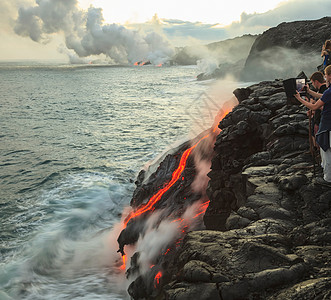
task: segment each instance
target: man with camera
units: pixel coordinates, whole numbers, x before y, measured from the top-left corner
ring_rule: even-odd
[[[310,89],[309,85],[307,83],[305,91],[314,98],[310,100],[311,104],[316,102],[315,100],[319,99],[327,88],[323,73],[318,71],[312,74],[310,78],[311,83],[315,90]],[[308,111],[308,115],[312,117],[312,128],[311,128],[313,139],[314,144],[315,148],[316,146],[315,136],[318,131],[321,117],[321,109],[318,109],[314,111],[310,110]]]
[[[314,111],[323,107],[321,114],[321,118],[318,131],[316,135],[316,140],[320,148],[320,152],[322,160],[322,164],[324,176],[324,179],[320,178],[317,181],[317,183],[326,184],[331,186],[331,135],[331,91],[330,87],[331,81],[331,65],[326,67],[324,71],[325,73],[326,85],[328,88],[323,94],[314,92],[308,88],[307,91],[310,95],[321,96],[314,104],[303,99],[298,92],[294,95],[296,99],[308,108]],[[314,82],[316,81],[314,78]]]
[[[317,71],[312,74],[310,78],[312,84],[316,91],[314,91],[310,89],[308,84],[306,85],[306,89],[307,93],[314,97],[314,98],[319,99],[323,94],[326,89],[327,89],[326,82],[325,80],[322,72]]]

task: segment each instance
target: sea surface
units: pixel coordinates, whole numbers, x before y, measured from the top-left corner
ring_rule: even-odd
[[[24,62],[15,63],[0,62],[0,211],[1,224],[0,239],[0,299],[129,299],[126,290],[129,283],[120,269],[121,261],[116,240],[120,231],[119,224],[122,211],[130,202],[137,173],[148,163],[176,144],[186,140],[208,127],[215,111],[220,108],[219,98],[229,99],[233,89],[229,83],[223,88],[213,81],[199,82],[195,79],[198,72],[195,66],[181,67],[145,67],[71,65]]]

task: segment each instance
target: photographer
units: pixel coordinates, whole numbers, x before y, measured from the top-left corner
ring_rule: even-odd
[[[323,94],[326,89],[327,89],[326,82],[325,80],[322,72],[316,71],[318,72],[315,72],[311,75],[310,80],[313,86],[316,90],[316,91],[311,90],[308,84],[306,86],[306,92],[315,98],[319,99]]]
[[[295,94],[295,98],[308,108],[314,111],[323,107],[321,115],[321,120],[319,125],[319,129],[316,135],[316,141],[320,147],[320,151],[322,160],[322,164],[324,176],[324,181],[321,177],[317,182],[318,183],[331,185],[331,152],[330,143],[331,139],[330,135],[331,131],[331,91],[330,87],[331,79],[331,65],[325,68],[326,84],[328,88],[323,94],[321,98],[316,101],[315,103],[311,103],[303,99],[298,92]]]
[[[315,98],[316,99],[309,102],[313,103],[317,102],[315,100],[320,98],[323,94],[326,89],[327,89],[326,84],[323,73],[318,71],[313,73],[310,78],[311,83],[315,90],[315,91],[311,90],[308,84],[306,85],[306,89],[307,93]],[[315,148],[316,146],[315,136],[318,131],[321,117],[321,109],[318,109],[314,111],[310,110],[308,111],[308,115],[312,116],[312,126],[311,131],[313,132],[312,137]]]

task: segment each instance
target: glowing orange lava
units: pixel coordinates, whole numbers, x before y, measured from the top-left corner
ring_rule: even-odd
[[[198,211],[197,214],[192,218],[195,218],[202,214],[204,214],[210,202],[210,200],[207,201],[202,204],[201,204],[200,209],[199,213]]]
[[[185,168],[187,160],[192,151],[202,140],[206,139],[209,135],[208,133],[207,135],[201,138],[196,144],[184,151],[184,152],[179,163],[179,165],[175,171],[173,172],[172,177],[169,183],[163,188],[159,190],[156,194],[152,196],[148,202],[144,205],[141,206],[137,211],[131,212],[125,220],[124,222],[124,226],[126,227],[128,222],[133,218],[134,218],[150,210],[153,211],[154,209],[154,205],[160,200],[164,193],[170,189],[177,181],[180,178],[181,174]]]
[[[191,147],[184,151],[181,158],[177,169],[173,172],[171,180],[162,188],[158,192],[152,196],[146,204],[142,204],[136,211],[131,211],[124,221],[124,229],[130,220],[143,214],[148,211],[152,211],[155,209],[154,206],[161,198],[180,178],[184,181],[184,177],[180,177],[185,168],[187,160],[192,151],[196,148],[201,141],[207,139],[212,133],[215,138],[215,134],[218,129],[218,125],[221,119],[227,115],[228,111],[224,112],[222,109],[215,120],[214,125],[209,131],[209,133],[204,136],[197,142]],[[208,206],[209,202],[204,204],[205,209],[201,211],[200,215],[205,211]]]
[[[138,66],[139,64],[138,60],[137,62],[134,63],[135,66]]]
[[[156,275],[154,279],[154,287],[157,288],[159,286],[161,277],[162,277],[162,273],[160,270]]]
[[[125,270],[126,268],[126,255],[124,255],[126,254],[122,255],[122,264],[120,268],[121,270]]]

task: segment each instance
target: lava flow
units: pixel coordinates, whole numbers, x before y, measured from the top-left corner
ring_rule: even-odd
[[[214,123],[214,128],[209,128],[209,133],[204,136],[197,142],[192,146],[186,150],[183,153],[178,166],[176,170],[173,172],[171,180],[162,188],[158,192],[152,196],[146,204],[142,204],[140,208],[135,211],[130,212],[128,216],[124,219],[124,229],[130,220],[139,216],[143,214],[148,211],[152,211],[155,209],[154,206],[161,198],[164,194],[166,192],[179,180],[184,169],[185,169],[187,160],[192,151],[197,147],[199,143],[207,138],[212,134],[214,138],[217,132],[219,123],[221,119],[222,119],[226,116],[228,112],[225,112],[221,109]],[[209,201],[208,204],[203,206],[205,208],[201,213],[202,215],[208,207]]]
[[[177,182],[185,168],[187,160],[192,151],[200,142],[208,137],[209,137],[210,133],[205,136],[201,138],[198,142],[191,147],[184,151],[177,168],[173,173],[170,182],[167,183],[166,186],[159,190],[156,194],[152,196],[148,202],[144,205],[142,205],[139,209],[135,211],[130,213],[126,218],[124,222],[124,228],[125,228],[130,220],[148,211],[152,211],[154,210],[154,206],[161,198],[166,191],[167,191]]]
[[[185,150],[182,154],[177,167],[173,172],[170,181],[164,184],[147,202],[142,204],[135,210],[130,212],[124,220],[121,234],[118,240],[123,241],[122,237],[125,236],[125,230],[130,220],[137,218],[148,212],[152,212],[156,209],[156,205],[162,198],[165,193],[179,180],[185,180],[182,174],[186,167],[188,159],[192,153],[193,150],[196,149],[199,144],[204,147],[202,141],[206,140],[209,147],[213,145],[220,130],[218,127],[220,120],[228,113],[221,110],[217,116],[213,125],[210,129],[205,131],[205,135],[198,140],[199,136],[195,140],[196,142],[189,148]],[[185,215],[171,221],[171,223],[176,222],[178,227],[178,237],[185,235],[190,226],[190,221],[187,219],[193,220],[205,213],[210,201],[205,196],[205,201],[194,208],[192,207],[194,210],[189,217]],[[118,252],[122,252],[122,256],[125,256],[124,249],[125,242],[119,242],[120,248]],[[158,286],[158,284],[162,275],[161,270],[154,279]],[[126,269],[126,257],[122,257],[123,263],[121,267],[122,271]],[[131,243],[135,241],[135,238],[130,237],[129,240]],[[163,254],[166,255],[171,250],[169,249]],[[197,150],[202,151],[200,145]],[[180,237],[178,243],[181,239]]]
[[[125,271],[126,269],[126,255],[124,255],[126,254],[122,255],[122,266],[121,264],[120,269]]]
[[[154,287],[157,288],[159,286],[161,277],[162,277],[162,273],[160,270],[156,275],[154,279]]]

